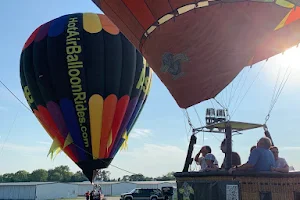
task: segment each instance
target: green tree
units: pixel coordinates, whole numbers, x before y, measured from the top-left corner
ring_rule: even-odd
[[[71,180],[73,182],[79,182],[86,181],[89,179],[81,172],[83,171],[77,171],[76,173],[72,175]]]
[[[48,170],[48,181],[54,181],[67,182],[71,181],[71,179],[73,174],[74,173],[70,172],[70,170],[68,166],[61,165],[63,166],[59,166],[53,169]]]
[[[35,170],[31,173],[29,177],[29,181],[42,182],[44,182],[48,180],[48,171],[47,171],[43,169],[38,169],[36,170]]]
[[[100,173],[99,172],[96,178],[96,180],[101,181],[109,181],[110,179],[110,172],[105,170],[101,170]]]
[[[2,178],[3,182],[14,182],[14,173],[6,173],[2,175]]]
[[[129,181],[130,180],[130,176],[128,175],[124,175],[122,179],[122,181]]]
[[[30,173],[24,170],[21,170],[17,172],[14,174],[14,182],[24,182],[29,181],[29,177]]]
[[[156,180],[159,181],[166,181],[175,180],[174,173],[175,172],[171,172],[167,173],[168,174],[161,176],[163,177],[157,177]]]
[[[129,179],[131,181],[144,181],[145,179],[144,175],[142,174],[134,174],[130,176]]]
[[[49,170],[48,171],[48,181],[54,182],[56,181],[61,182],[63,178],[60,173],[52,169],[51,169]]]

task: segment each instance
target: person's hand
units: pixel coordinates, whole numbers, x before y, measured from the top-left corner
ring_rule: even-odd
[[[234,170],[235,172],[236,170],[236,168],[230,168],[228,171],[229,174],[232,174]]]
[[[264,131],[268,131],[268,128],[265,123],[263,126]]]
[[[275,167],[271,167],[271,171],[274,172],[278,171],[277,170]]]
[[[212,168],[206,168],[206,172],[215,171],[218,169]]]

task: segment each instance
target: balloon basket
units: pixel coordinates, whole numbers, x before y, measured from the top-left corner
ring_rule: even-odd
[[[179,172],[174,174],[176,178],[178,200],[228,200],[226,199],[235,200],[296,200],[300,199],[300,172],[279,173],[271,172],[256,173],[252,172],[236,172],[231,175],[224,171],[220,171],[216,172]]]

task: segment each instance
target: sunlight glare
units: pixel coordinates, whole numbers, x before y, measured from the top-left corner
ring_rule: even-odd
[[[295,46],[291,48],[282,53],[275,56],[273,61],[270,61],[267,68],[267,73],[268,78],[270,78],[272,82],[277,80],[278,76],[280,81],[284,79],[284,76],[286,76],[290,74],[288,82],[288,85],[295,85],[300,86],[300,47]]]
[[[299,68],[300,60],[300,48],[296,46],[293,47],[287,50],[283,53],[279,55],[276,56],[276,57],[278,56],[277,61],[282,65],[289,65],[294,68]]]

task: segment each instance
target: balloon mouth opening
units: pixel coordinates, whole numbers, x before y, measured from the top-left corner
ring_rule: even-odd
[[[82,169],[83,173],[88,179],[91,183],[93,182],[97,175],[98,171],[98,170],[106,168],[109,166],[113,159],[114,158],[104,158],[106,159],[90,160],[84,161],[80,161],[77,163],[76,164]]]

